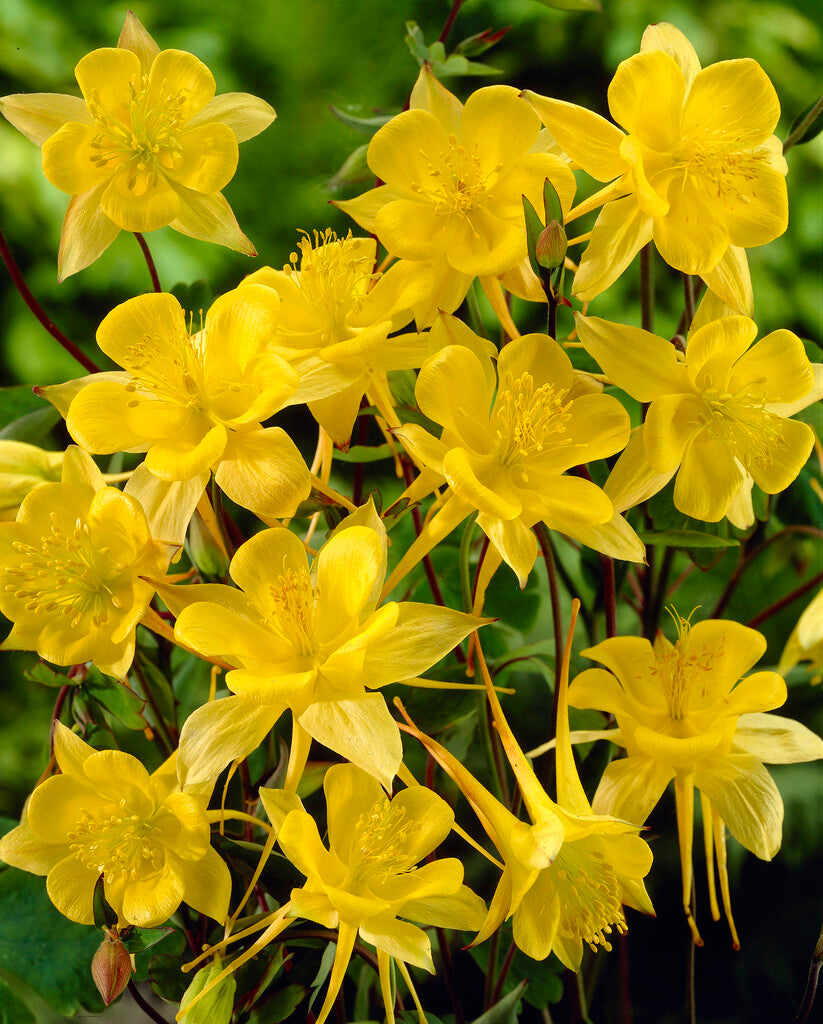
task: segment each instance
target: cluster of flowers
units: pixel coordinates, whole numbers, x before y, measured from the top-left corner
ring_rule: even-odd
[[[151,776],[134,756],[93,748],[57,721],[53,745],[60,774],[45,779],[28,801],[23,822],[0,842],[4,861],[45,876],[54,906],[75,922],[93,923],[93,895],[100,876],[120,926],[166,922],[182,902],[224,924],[227,937],[203,956],[217,957],[229,943],[262,932],[230,966],[213,973],[199,999],[298,918],[339,930],[335,960],[318,1024],[327,1019],[357,938],[375,947],[387,1017],[392,1022],[391,961],[415,992],[406,964],[434,970],[428,934],[420,926],[477,930],[476,943],[512,917],[514,941],[525,954],[539,960],[553,952],[573,971],[585,946],[610,948],[609,935],[626,929],[624,905],[652,913],[643,880],[651,868],[651,849],[638,833],[669,783],[674,780],[681,847],[683,902],[696,941],[690,908],[694,787],[700,791],[715,919],[714,856],[724,907],[736,943],[726,868],[725,829],[759,857],[770,859],[781,845],[782,800],[763,764],[823,757],[823,745],[807,728],[771,712],[786,700],[785,682],[771,670],[743,677],[763,657],[762,635],[733,621],[677,619],[677,642],[614,636],[582,653],[602,667],[587,669],[569,685],[570,636],[558,671],[557,800],[544,791],[503,715],[477,634],[490,578],[506,563],[524,587],[538,554],[535,530],[549,528],[610,558],[642,562],[645,546],[623,515],[674,480],[674,505],[688,517],[753,524],[752,486],[774,495],[794,481],[813,447],[813,431],[790,417],[822,394],[801,340],[786,329],[757,341],[745,250],[780,236],[788,221],[777,95],[752,59],[701,67],[691,45],[675,27],[652,25],[644,34],[641,51],[621,64],[609,88],[610,113],[621,127],[567,102],[499,86],[480,88],[462,106],[425,65],[411,94],[409,108],[379,128],[367,150],[369,167],[383,184],[339,206],[384,246],[389,256],[377,267],[377,240],[327,232],[305,235],[283,270],[263,268],[217,299],[197,326],[173,296],[159,291],[117,305],[97,333],[99,348],[121,368],[38,390],[63,416],[75,443],[63,456],[16,445],[4,449],[7,520],[0,528],[0,610],[14,623],[3,648],[35,651],[58,666],[87,663],[126,681],[141,623],[215,665],[225,668],[230,695],[204,703],[185,720],[177,751]],[[96,50],[75,69],[82,96],[14,95],[0,101],[1,112],[42,149],[45,177],[71,196],[60,248],[60,276],[88,266],[122,229],[136,233],[166,225],[199,238],[253,253],[220,192],[237,168],[237,144],[270,124],[275,112],[261,100],[240,93],[214,97],[213,78],[193,54],[159,48],[131,14],[116,48]],[[530,257],[522,197],[538,208],[549,180],[559,205],[559,227],[602,206],[580,261],[572,294],[587,303],[619,277],[644,244],[708,287],[682,347],[639,328],[577,314],[581,344],[605,376],[576,371],[562,346],[545,334],[518,335],[504,293],[546,301]],[[491,710],[528,818],[498,800],[444,746],[391,714],[380,688],[400,683],[452,687],[420,677],[471,634]],[[229,868],[210,845],[210,825],[226,818],[247,819],[268,832],[263,861],[276,844],[307,879],[288,900],[248,929],[231,932]],[[463,863],[444,858],[417,867],[457,825],[443,798],[419,784],[403,764],[401,729],[415,737],[462,790],[498,853],[501,873],[490,908],[463,882]],[[357,507],[329,485],[333,445],[346,449],[364,401],[395,452],[399,442],[409,467],[408,489],[383,519],[371,502]],[[467,611],[388,598],[402,580],[458,524],[473,516],[489,542]],[[292,743],[282,787],[259,790],[271,826],[240,812],[208,810],[215,779],[265,741],[285,710],[292,713]],[[167,575],[194,517],[228,558],[219,512],[209,499],[208,484],[252,512],[266,527],[238,547],[229,564],[232,584],[192,582],[192,574]],[[627,754],[607,767],[591,804],[580,786],[568,727],[568,704],[615,716],[616,727],[585,738],[607,737]],[[345,760],[326,772],[328,848],[296,793],[315,739]],[[510,338],[499,351],[453,315],[477,278]],[[310,494],[349,513],[316,550],[281,522],[299,514]],[[387,578],[387,524],[434,494],[427,521]],[[318,423],[318,451],[309,469],[294,442],[270,417],[289,406],[305,404]],[[389,373],[416,370],[415,403],[440,436],[402,420]],[[88,454],[146,453],[121,491]],[[575,207],[574,166],[607,184]],[[602,388],[612,383],[648,408],[634,431],[624,404]],[[603,487],[585,473],[586,464],[621,453]]]

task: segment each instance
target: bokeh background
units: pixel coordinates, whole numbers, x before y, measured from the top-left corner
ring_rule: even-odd
[[[164,288],[205,280],[215,294],[230,288],[258,266],[286,263],[300,229],[348,229],[351,225],[328,201],[358,194],[372,184],[367,169],[346,184],[339,170],[366,138],[331,115],[329,105],[360,117],[401,110],[419,69],[404,41],[406,21],[417,21],[428,43],[436,39],[450,6],[445,0],[211,0],[136,0],[132,7],[161,46],[193,51],[213,69],[219,92],[246,91],[266,98],[279,112],[273,127],[241,147],[239,172],[224,192],[260,255],[256,260],[191,240],[166,229],[147,235]],[[467,0],[450,44],[485,29],[512,26],[507,36],[485,59],[502,73],[494,78],[451,78],[445,83],[463,99],[477,86],[499,81],[581,103],[606,114],[605,90],[618,62],[637,51],[643,29],[650,21],[671,20],[692,40],[704,64],[747,55],[758,60],[775,83],[783,108],[779,134],[819,95],[823,46],[819,0],[690,0],[605,0],[602,14],[560,13],[532,0]],[[705,873],[696,857],[699,907],[707,945],[696,954],[698,1020],[710,1024],[791,1020],[823,916],[823,776],[815,764],[773,770],[787,806],[783,848],[774,864],[763,864],[730,841],[732,888],[743,951],[734,954],[724,925],[710,925],[705,901]],[[56,279],[56,253],[67,199],[42,178],[39,150],[4,122],[0,122],[0,226],[32,290],[60,328],[91,353],[99,320],[115,305],[151,286],[135,240],[124,232],[98,263],[59,285]],[[823,135],[789,155],[790,225],[786,236],[750,254],[760,334],[785,326],[807,340],[811,357],[819,362],[823,305],[821,258]],[[99,46],[115,45],[126,12],[122,4],[81,0],[1,0],[0,5],[0,92],[76,92],[72,68],[83,54]],[[656,853],[651,889],[658,921],[631,918],[627,968],[637,1024],[668,1024],[682,1019],[687,935],[680,906],[672,795],[656,810],[650,829]],[[14,818],[46,762],[46,725],[55,693],[21,678],[34,656],[4,656],[0,724],[0,814]],[[35,322],[4,274],[0,272],[0,363],[6,418],[37,408],[28,388],[79,376],[78,367]],[[599,955],[591,1020],[616,1022],[621,957]],[[823,731],[822,694],[801,670],[791,676],[787,714]],[[640,322],[636,271],[629,271],[591,311],[627,323]],[[791,564],[771,562],[760,569],[760,605],[767,603],[761,588],[790,587],[820,554],[805,548]],[[681,303],[676,283],[661,266],[657,276],[659,334],[673,333]],[[773,664],[802,602],[769,623],[770,657]],[[540,726],[524,699],[512,713],[540,742]],[[751,586],[729,613],[745,622],[754,597]],[[58,430],[35,440],[55,449],[68,441]],[[477,987],[479,970],[466,961],[466,985]],[[552,1020],[568,1020],[568,1005],[553,1007]],[[810,519],[815,504],[801,501],[800,521]]]

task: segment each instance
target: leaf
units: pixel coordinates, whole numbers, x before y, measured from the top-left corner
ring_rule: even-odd
[[[149,928],[133,927],[121,935],[121,940],[129,953],[135,954],[145,951],[176,930],[168,926]]]
[[[179,1003],[191,980],[191,976],[183,973],[181,969],[181,957],[168,954],[162,954],[153,957],[149,965],[149,980],[152,990],[161,998],[172,1003]]]
[[[35,664],[31,669],[25,670],[23,674],[25,679],[50,687],[58,688],[64,686],[72,686],[79,685],[82,681],[82,677],[72,678],[54,671],[49,665],[41,661]]]
[[[563,996],[564,988],[562,978],[564,969],[556,957],[549,957],[542,961],[536,962],[518,952],[513,961],[504,986],[504,994],[510,994],[520,982],[526,981],[528,985],[523,996],[525,1003],[542,1010],[549,1003],[557,1003]],[[470,949],[472,957],[484,973],[488,970],[488,943]]]
[[[544,6],[553,8],[557,10],[571,12],[577,11],[594,12],[598,12],[602,11],[602,5],[600,0],[534,0]]]
[[[217,851],[240,874],[250,877],[257,867],[263,847],[254,843],[231,839],[227,836],[212,835],[212,845]],[[260,882],[270,890],[279,890],[285,885],[290,889],[301,884],[303,877],[291,863],[281,854],[273,852],[269,857],[260,876]]]
[[[429,58],[429,53],[428,48],[425,43],[423,34],[417,23],[413,21],[408,21],[405,26],[407,34],[404,38],[407,45],[412,55],[421,67]]]
[[[801,136],[794,141],[794,145],[798,145],[806,143],[818,136],[823,130],[823,107],[820,108],[817,114],[807,127]],[[802,111],[798,114],[792,123],[786,138],[790,138],[795,131],[812,111],[816,105],[817,107],[821,102],[822,96],[809,105]]]
[[[357,445],[351,446],[347,452],[334,448],[333,453],[333,458],[346,463],[370,463],[393,458],[392,446],[387,443],[377,446],[367,446]]]
[[[146,685],[150,686],[157,707],[161,715],[167,720],[174,720],[175,711],[174,706],[174,694],[170,683],[166,676],[153,661],[146,657],[143,652],[139,651],[137,657],[139,665],[146,681]]]
[[[529,260],[535,274],[540,275],[541,268],[536,257],[536,244],[545,226],[542,222],[533,206],[526,196],[522,196],[527,237],[527,245]]]
[[[146,702],[125,684],[92,668],[82,685],[82,690],[88,700],[92,701],[110,713],[129,729],[136,730],[144,730],[147,724],[142,712]]]
[[[247,1024],[277,1024],[286,1019],[306,996],[307,991],[304,986],[297,984],[290,984],[274,992],[270,997],[254,1007],[247,1018]]]
[[[364,143],[351,152],[342,165],[327,183],[327,190],[335,191],[346,185],[358,184],[373,177],[368,165],[367,158],[368,144]]]
[[[468,57],[478,56],[492,47],[506,36],[511,29],[510,25],[496,31],[488,29],[462,40],[455,48],[455,53]]]
[[[739,541],[725,538],[695,530],[672,530],[670,531],[640,531],[639,536],[646,545],[682,548],[723,548],[739,546]]]
[[[106,900],[104,892],[104,877],[102,873],[96,881],[93,894],[93,913],[95,926],[99,929],[106,927],[112,928],[117,925],[118,917],[117,913]]]
[[[329,105],[329,109],[333,116],[346,125],[369,137],[378,129],[394,117],[398,110],[368,117],[359,117],[341,110],[333,105]]]
[[[562,226],[564,222],[562,208],[558,195],[550,179],[546,178],[544,182],[543,196],[544,200],[545,224],[548,226],[552,221],[556,221]]]
[[[15,419],[0,431],[0,439],[13,440],[42,446],[48,439],[52,429],[61,419],[59,412],[52,406],[37,408]]]
[[[75,924],[59,913],[48,898],[44,879],[10,867],[0,873],[0,968],[22,981],[47,1002],[57,1013],[70,1017],[82,1011],[94,1013],[102,1013],[103,1003],[94,984],[90,971],[91,961],[100,943],[100,931],[94,927]]]
[[[517,1010],[519,1002],[529,982],[524,979],[519,985],[510,992],[502,997],[495,1005],[475,1020],[472,1024],[517,1024]]]
[[[29,1007],[0,979],[0,1024],[35,1024],[35,1018]]]

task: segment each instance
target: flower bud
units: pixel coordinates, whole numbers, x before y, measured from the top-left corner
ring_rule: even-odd
[[[60,480],[63,460],[63,452],[46,451],[33,445],[13,440],[0,440],[0,520],[14,520],[21,501],[35,486],[45,482],[56,482]]]
[[[228,569],[228,559],[218,546],[199,513],[195,512],[189,524],[188,537],[188,552],[192,562],[202,575],[213,578],[224,577]]]
[[[179,1018],[180,1024],[229,1024],[232,1016],[236,983],[233,976],[229,975],[212,988],[205,992],[212,980],[220,974],[223,968],[220,958],[218,956],[212,963],[197,972],[181,1000],[181,1014]]]
[[[96,986],[106,1006],[110,1005],[125,989],[129,981],[132,970],[131,957],[116,932],[107,930],[103,941],[96,951],[91,964],[91,973]]]
[[[552,269],[559,266],[563,262],[568,246],[567,235],[562,225],[556,220],[552,220],[541,233],[537,240],[535,248],[535,254],[538,264],[545,269]]]

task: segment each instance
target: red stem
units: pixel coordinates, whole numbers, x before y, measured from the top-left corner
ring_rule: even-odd
[[[143,235],[138,232],[134,232],[134,236],[138,243],[145,258],[151,278],[154,291],[158,293],[162,291],[156,267],[147,243]]]

